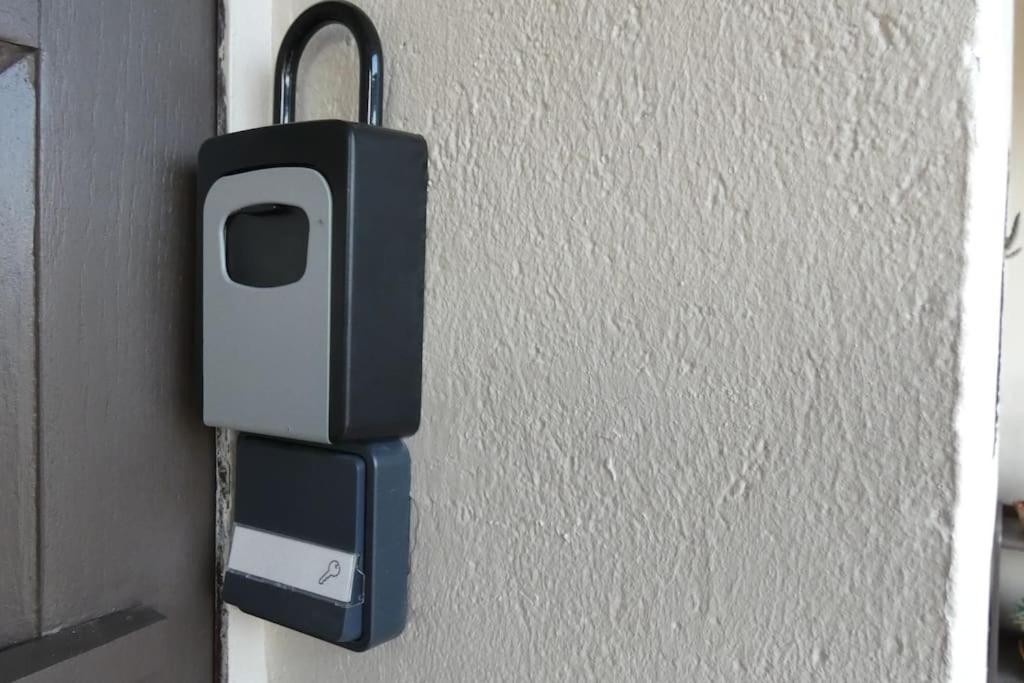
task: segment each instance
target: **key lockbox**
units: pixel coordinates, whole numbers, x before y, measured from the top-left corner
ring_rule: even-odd
[[[215,137],[202,144],[198,163],[200,344],[203,416],[205,424],[321,444],[396,438],[416,432],[420,418],[427,176],[427,145],[421,136],[382,128],[383,65],[379,38],[371,22],[351,4],[332,2],[314,6],[296,20],[283,41],[275,74],[275,125]],[[295,76],[303,47],[320,25],[340,21],[352,30],[360,51],[360,123],[332,120],[294,122]]]

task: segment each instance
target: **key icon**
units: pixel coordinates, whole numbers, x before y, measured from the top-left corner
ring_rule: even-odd
[[[339,576],[341,571],[340,563],[336,560],[331,560],[324,574],[319,578],[319,584],[323,585],[327,581],[332,578]]]

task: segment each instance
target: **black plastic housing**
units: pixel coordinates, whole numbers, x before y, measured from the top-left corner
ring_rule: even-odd
[[[224,600],[253,615],[352,650],[362,651],[400,635],[406,623],[409,556],[411,466],[408,451],[399,440],[327,448],[242,434],[239,438],[236,465],[235,523],[360,555],[356,592],[362,592],[362,604],[339,604],[312,594],[257,580],[229,570],[224,578]],[[356,477],[353,461],[359,460],[360,477]],[[363,491],[353,489],[361,479]]]
[[[420,421],[422,360],[427,182],[427,144],[421,136],[362,124],[333,120],[321,120],[277,125],[220,136],[206,141],[199,151],[197,200],[201,232],[203,204],[213,183],[223,176],[278,166],[310,167],[327,180],[332,197],[331,283],[330,331],[329,436],[331,443],[403,437],[416,433]],[[202,272],[199,268],[199,306],[202,307]],[[202,237],[200,233],[198,263],[203,264]]]

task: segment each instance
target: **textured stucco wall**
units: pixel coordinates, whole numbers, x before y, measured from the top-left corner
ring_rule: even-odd
[[[967,457],[958,430],[961,320],[973,132],[974,4],[896,0],[848,3],[624,1],[500,2],[362,0],[386,42],[388,125],[424,133],[432,147],[423,428],[411,442],[414,460],[415,533],[409,626],[400,640],[357,656],[269,625],[265,655],[270,681],[729,680],[940,680],[950,675],[950,593],[958,471]],[[327,36],[312,44],[300,85],[300,116],[352,115],[352,57]],[[275,0],[274,31],[277,38],[307,0]]]

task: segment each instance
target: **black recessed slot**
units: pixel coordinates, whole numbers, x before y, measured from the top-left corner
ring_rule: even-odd
[[[283,286],[298,281],[306,270],[309,233],[309,221],[305,212],[299,207],[279,204],[260,204],[249,206],[231,214],[226,221],[225,232],[226,269],[230,280],[243,285],[264,288]]]

